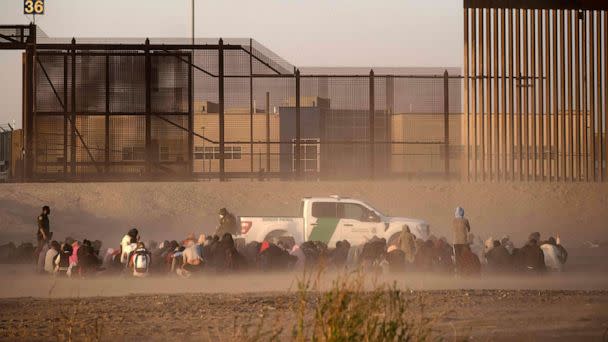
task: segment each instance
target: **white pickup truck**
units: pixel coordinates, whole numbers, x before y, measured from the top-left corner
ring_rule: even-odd
[[[304,198],[301,203],[300,211],[301,217],[240,217],[241,234],[237,237],[248,243],[254,241],[275,241],[282,237],[292,237],[297,244],[307,241],[321,241],[334,248],[336,241],[347,240],[353,245],[363,244],[374,236],[387,239],[389,244],[395,242],[402,230],[403,226],[407,224],[411,231],[418,239],[427,240],[429,236],[429,225],[422,220],[399,217],[389,217],[384,215],[379,211],[363,201],[336,196],[318,197]]]

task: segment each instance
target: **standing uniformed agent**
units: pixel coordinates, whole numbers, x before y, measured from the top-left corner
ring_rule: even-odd
[[[36,235],[37,239],[37,246],[35,256],[37,258],[39,253],[42,251],[44,245],[49,243],[50,239],[51,241],[52,234],[50,230],[50,224],[48,216],[50,215],[50,207],[46,205],[42,207],[42,213],[38,216],[37,221],[37,227],[38,227]]]
[[[235,235],[239,233],[238,228],[235,216],[231,213],[225,208],[221,208],[219,212],[219,225],[216,230],[215,235],[222,237],[226,233],[230,233],[228,234]]]

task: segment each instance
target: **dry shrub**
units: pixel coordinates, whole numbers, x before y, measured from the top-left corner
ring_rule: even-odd
[[[68,307],[60,312],[60,316],[54,320],[53,329],[56,341],[64,341],[68,342],[75,341],[79,341],[96,342],[101,341],[103,333],[103,324],[104,320],[101,317],[97,316],[92,319],[87,319],[80,316],[88,311],[85,305],[84,306],[81,299],[76,304]]]
[[[422,298],[412,293],[408,293],[397,289],[396,284],[388,285],[384,284],[378,285],[373,281],[370,291],[366,289],[365,277],[362,272],[358,271],[338,276],[332,283],[331,287],[325,291],[321,291],[319,287],[320,272],[315,281],[306,276],[298,281],[298,301],[296,311],[297,320],[293,330],[293,338],[298,341],[425,341],[433,339],[432,332],[433,319],[425,317]]]

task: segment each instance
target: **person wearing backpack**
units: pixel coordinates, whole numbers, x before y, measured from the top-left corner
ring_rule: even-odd
[[[59,254],[55,258],[55,276],[71,276],[71,271],[70,258],[73,253],[72,245],[72,241],[67,240],[61,247]]]
[[[142,242],[137,243],[137,247],[131,254],[129,265],[133,272],[133,276],[138,277],[144,277],[148,276],[148,273],[151,262],[151,253],[145,248],[145,244]]]

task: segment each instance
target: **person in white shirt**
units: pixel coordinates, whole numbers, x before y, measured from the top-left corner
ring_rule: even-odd
[[[44,271],[48,273],[53,274],[55,270],[55,264],[54,262],[59,253],[60,247],[59,243],[56,241],[52,241],[48,250],[45,255],[44,264]]]
[[[129,245],[133,244],[137,244],[139,240],[139,236],[138,231],[136,228],[132,228],[122,239],[121,244],[121,257],[120,259],[121,263],[126,265],[128,262],[129,253],[135,249],[129,249]]]

